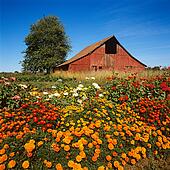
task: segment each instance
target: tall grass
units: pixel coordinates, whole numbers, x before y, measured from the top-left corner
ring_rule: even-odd
[[[102,71],[92,71],[80,72],[62,71],[58,71],[52,74],[52,76],[56,77],[67,78],[75,78],[75,79],[80,81],[83,80],[93,77],[95,77],[96,80],[100,82],[100,81],[104,81],[110,77],[114,76],[116,77],[125,78],[129,76],[130,75],[134,74],[134,72],[118,72],[104,70]],[[166,75],[168,78],[170,75],[170,71],[168,70],[147,70],[140,72],[135,75],[139,78],[152,78],[157,76]]]

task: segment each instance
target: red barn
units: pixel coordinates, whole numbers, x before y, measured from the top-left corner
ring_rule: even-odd
[[[145,69],[146,65],[141,62],[132,56],[118,41],[115,37],[116,36],[111,36],[109,37],[104,39],[89,46],[85,48],[73,57],[65,62],[57,66],[54,70],[75,71],[90,71],[105,70],[126,71],[141,71]]]

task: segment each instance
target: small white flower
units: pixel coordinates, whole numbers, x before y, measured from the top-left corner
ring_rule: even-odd
[[[91,84],[97,89],[100,89],[100,86],[96,83]]]
[[[78,96],[78,93],[73,93],[73,96],[76,97]]]
[[[79,99],[76,101],[81,104],[83,102],[81,101],[83,100]]]
[[[53,94],[53,96],[58,97],[60,96],[60,94],[56,92],[56,93]]]
[[[77,93],[77,89],[73,89],[72,91],[73,93]]]
[[[103,97],[104,95],[103,94],[99,94],[99,97]]]
[[[49,98],[52,98],[54,95],[55,94],[51,94],[50,93]]]
[[[85,86],[83,84],[79,84],[78,87],[83,88]]]
[[[55,87],[57,86],[52,86],[53,89],[57,88]]]
[[[19,86],[23,88],[27,88],[27,86],[23,84],[19,84]]]
[[[95,80],[95,77],[91,77],[92,80]]]
[[[68,92],[66,92],[62,93],[66,96],[68,95]]]
[[[78,87],[75,89],[81,91],[82,89],[82,87]]]
[[[48,92],[43,92],[44,95],[48,95]]]
[[[88,98],[85,96],[83,96],[82,99],[85,100]]]
[[[64,81],[61,79],[56,80],[59,82],[60,82]]]
[[[89,77],[85,77],[86,80],[89,80]]]

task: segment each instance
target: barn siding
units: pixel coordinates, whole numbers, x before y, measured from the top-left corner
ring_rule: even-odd
[[[73,62],[74,63],[69,64],[69,70],[72,71],[83,71],[88,70],[86,71],[90,70],[90,60],[89,56],[86,56],[78,60]]]
[[[118,45],[117,50],[117,54],[113,56],[111,57],[113,57],[115,62],[114,65],[114,70],[124,71],[128,70],[127,71],[133,70],[134,71],[141,71],[145,69],[145,67],[137,61],[130,56],[122,47]]]

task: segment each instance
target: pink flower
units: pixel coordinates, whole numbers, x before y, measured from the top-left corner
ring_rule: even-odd
[[[19,100],[21,97],[17,95],[16,95],[11,98],[14,100]]]
[[[13,77],[8,78],[12,81],[16,81],[16,79],[17,78]]]

